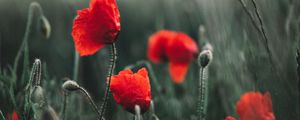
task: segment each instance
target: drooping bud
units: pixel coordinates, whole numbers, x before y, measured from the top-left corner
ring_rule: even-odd
[[[41,21],[40,28],[40,29],[43,35],[48,39],[50,37],[51,31],[51,27],[49,22],[47,18],[43,15],[40,17],[40,23]]]
[[[198,59],[198,63],[200,66],[204,68],[205,67],[212,61],[213,57],[212,52],[209,50],[204,50],[199,54]]]
[[[76,81],[71,80],[67,80],[67,81],[63,83],[62,88],[66,90],[71,91],[79,90],[80,88],[80,87]]]

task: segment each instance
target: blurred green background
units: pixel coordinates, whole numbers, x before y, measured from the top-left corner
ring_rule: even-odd
[[[121,31],[117,43],[118,56],[116,68],[116,73],[129,64],[134,64],[140,60],[147,60],[147,41],[149,36],[158,30],[167,29],[184,32],[188,34],[198,42],[201,50],[205,42],[209,42],[213,47],[213,60],[209,68],[208,82],[209,88],[208,120],[223,120],[228,114],[237,117],[235,110],[235,103],[243,92],[256,90],[264,92],[268,91],[272,94],[273,108],[277,120],[293,120],[300,119],[299,89],[297,73],[296,50],[299,46],[300,32],[300,0],[256,0],[266,31],[266,35],[269,39],[268,45],[271,51],[273,64],[270,63],[268,54],[266,50],[264,40],[254,27],[238,0],[117,0],[121,16]],[[49,102],[58,113],[62,106],[62,91],[60,86],[63,82],[62,78],[67,77],[72,78],[74,66],[74,45],[71,34],[72,22],[76,15],[76,10],[88,7],[89,0],[35,0],[40,4],[51,25],[51,36],[47,40],[42,34],[37,19],[34,19],[29,41],[30,59],[33,63],[35,58],[40,58],[47,66],[47,77],[43,77],[45,87]],[[158,93],[152,92],[156,113],[161,120],[184,120],[195,119],[196,111],[197,87],[199,76],[199,68],[195,62],[190,65],[188,75],[184,83],[180,85],[176,85],[171,82],[167,69],[167,64],[152,65],[159,82],[164,89],[162,98],[157,97]],[[27,20],[29,4],[34,0],[0,0],[0,68],[8,70],[12,65],[23,38]],[[100,105],[104,93],[108,64],[109,48],[108,46],[92,56],[80,58],[79,77],[80,84],[86,88]],[[132,115],[122,109],[111,99],[109,110],[113,120],[132,119]],[[82,107],[85,111],[73,113],[69,119],[75,119],[79,115],[83,119],[93,119],[94,114],[88,105]],[[9,100],[5,95],[1,95],[0,102],[0,108],[6,113],[13,109]],[[244,0],[249,10],[254,14],[255,10],[249,0]],[[199,25],[204,25],[206,31],[205,36],[199,34]],[[23,89],[15,89],[15,94]],[[157,86],[152,85],[152,91]],[[21,74],[19,70],[17,75]]]

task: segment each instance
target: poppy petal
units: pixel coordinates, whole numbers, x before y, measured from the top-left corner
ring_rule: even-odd
[[[74,41],[76,50],[78,51],[81,56],[91,55],[95,53],[99,50],[104,47],[105,44],[110,44],[115,42],[118,34],[120,30],[120,15],[115,0],[93,0],[90,2],[90,6],[91,7],[80,10],[78,10],[77,14],[79,15],[76,17],[74,21],[72,30],[72,34]]]
[[[148,72],[147,72],[146,68],[141,68],[140,71],[139,69],[137,73],[142,76],[146,78],[148,76]]]
[[[135,113],[134,109],[135,105],[139,105],[141,108],[141,113],[145,112],[149,109],[151,100],[151,88],[147,70],[145,68],[141,68],[137,73],[133,73],[130,69],[121,71],[118,75],[114,75],[111,82],[110,86],[110,90],[113,95],[116,102],[122,106],[122,108],[134,114]]]
[[[231,116],[227,116],[224,120],[237,120],[235,118]]]
[[[170,75],[173,81],[177,84],[178,84],[182,83],[185,78],[186,74],[188,69],[189,63],[177,63],[171,62],[169,65],[169,67]]]

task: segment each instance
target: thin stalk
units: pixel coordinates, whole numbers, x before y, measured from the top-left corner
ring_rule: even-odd
[[[101,109],[100,118],[102,118],[105,112],[105,108],[108,100],[109,98],[110,89],[111,77],[114,70],[115,64],[117,58],[116,54],[117,56],[116,46],[115,48],[115,43],[112,43],[111,45],[112,55],[111,53],[110,65],[110,69],[108,75],[108,79],[106,87],[104,99]]]
[[[141,110],[139,105],[135,105],[135,120],[142,120],[141,114]]]
[[[206,96],[207,98],[206,92],[207,94],[206,89],[206,79],[204,77],[205,68],[200,67],[202,68],[200,68],[199,78],[199,82],[198,85],[199,83],[198,93],[199,91],[198,96],[198,108],[197,106],[198,110],[197,108],[198,112],[198,116],[199,120],[205,120],[206,118]]]
[[[299,105],[298,109],[298,113],[300,109],[300,52],[299,47],[296,52],[296,56],[297,68],[298,82],[298,107]]]
[[[153,120],[159,120],[158,116],[155,114],[155,109],[153,100],[152,102],[151,100],[150,107],[151,116],[149,120],[155,119]]]
[[[75,53],[74,58],[74,63],[73,76],[73,80],[77,81],[78,83],[79,79],[78,81],[78,76],[80,61],[80,56],[78,52],[77,51],[73,52]],[[80,119],[82,112],[82,103],[83,105],[82,100],[81,98],[77,98],[79,99],[78,103],[79,105],[79,119]],[[71,101],[70,103],[74,103],[74,99],[76,99],[76,97],[73,95],[72,94],[70,99]],[[67,107],[67,105],[69,102],[68,101],[65,107]]]
[[[80,87],[79,88],[79,89],[86,97],[89,101],[89,102],[92,106],[95,113],[96,112],[98,115],[98,120],[102,120],[101,117],[102,119],[101,114],[101,112],[99,111],[97,106],[89,94],[84,88]]]
[[[15,58],[13,70],[15,73],[17,72],[18,62],[21,56],[23,49],[24,51],[24,63],[23,67],[24,65],[23,71],[26,71],[26,70],[28,63],[29,56],[28,55],[29,50],[28,47],[28,42],[29,36],[31,32],[33,18],[34,16],[34,11],[36,7],[37,9],[37,11],[41,17],[43,14],[43,12],[41,6],[36,2],[32,2],[29,7],[28,17],[27,20],[25,32],[23,39],[23,40],[17,54]],[[22,78],[23,80],[25,79],[24,76],[25,78],[25,73],[23,72]],[[16,82],[15,80],[12,82]]]
[[[255,29],[260,32],[260,30],[256,22],[255,21],[255,20],[251,13],[247,8],[245,2],[244,4],[243,0],[238,0],[242,6],[243,8],[243,9],[249,17]]]
[[[265,45],[267,52],[269,56],[270,63],[271,63],[273,67],[274,65],[273,64],[271,51],[268,45],[268,41],[269,41],[267,36],[266,35],[265,29],[263,23],[261,15],[259,13],[256,2],[254,1],[256,0],[251,0],[253,5],[255,9],[255,12],[260,24],[261,31],[263,35],[265,41]]]
[[[1,110],[0,111],[1,120],[6,120]]]
[[[262,19],[258,11],[258,8],[255,1],[253,0],[251,0],[255,10],[255,13],[259,21],[259,25],[255,22],[255,18],[251,15],[251,12],[247,9],[246,4],[242,1],[244,0],[239,0],[239,1],[242,6],[244,10],[250,18],[251,21],[256,30],[258,31],[263,38],[264,40],[264,45],[266,50],[267,50],[269,61],[271,65],[272,69],[271,68],[272,72],[274,67],[276,70],[276,66],[275,66],[273,61],[272,58],[272,54],[270,48],[268,44],[269,44],[268,41],[269,41],[267,36],[266,33],[265,28],[264,28]],[[276,74],[278,77],[277,73]]]
[[[66,112],[68,101],[68,92],[66,91],[64,91],[64,96],[63,100],[64,98],[63,102],[63,106],[61,114],[62,118],[62,120],[66,120],[65,119],[67,116]]]
[[[78,52],[75,51],[74,62],[73,76],[73,80],[77,80],[78,82],[78,73],[79,67],[80,57],[78,53]]]

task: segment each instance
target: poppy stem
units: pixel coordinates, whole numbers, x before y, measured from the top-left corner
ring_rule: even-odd
[[[6,120],[1,110],[0,111],[1,120]]]
[[[95,113],[96,112],[97,113],[99,118],[98,119],[98,120],[102,120],[101,117],[102,119],[101,115],[100,111],[99,111],[97,106],[89,94],[83,87],[79,87],[79,89],[86,97],[89,101],[89,102],[92,106]]]
[[[61,111],[62,120],[65,120],[66,116],[66,112],[68,101],[68,92],[66,91],[62,92],[64,93],[63,104],[62,113]]]
[[[139,105],[135,105],[135,120],[142,120],[141,117],[142,119],[141,114],[141,109]]]
[[[205,120],[206,115],[205,110],[205,101],[206,85],[206,81],[203,76],[204,76],[205,68],[200,67],[202,68],[200,68],[199,84],[199,88],[197,89],[199,89],[198,93],[199,91],[198,96],[198,114],[199,120]]]
[[[150,106],[151,118],[149,120],[155,119],[153,120],[159,120],[158,116],[155,114],[155,109],[153,100],[151,100]]]
[[[115,64],[117,57],[117,52],[116,48],[115,43],[112,43],[111,46],[112,53],[111,55],[110,64],[110,68],[108,74],[108,79],[107,83],[106,88],[104,99],[101,109],[100,118],[102,118],[104,113],[105,113],[105,109],[107,102],[109,98],[110,89],[111,77],[113,73],[115,65]]]
[[[78,73],[79,65],[80,59],[79,61],[80,58],[78,52],[75,51],[74,62],[73,76],[73,80],[77,80],[78,78]]]
[[[206,90],[208,87],[207,81],[208,77],[206,68],[211,62],[213,58],[213,55],[211,51],[209,50],[205,50],[201,52],[198,57],[198,62],[200,69],[199,77],[199,81],[198,86],[199,84],[198,91],[198,99],[197,108],[198,116],[199,120],[205,120],[206,118],[207,98],[208,100],[208,90]]]

